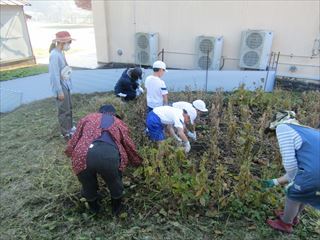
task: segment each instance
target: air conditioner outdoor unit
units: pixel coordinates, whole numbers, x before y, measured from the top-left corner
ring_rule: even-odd
[[[159,34],[157,33],[147,33],[139,32],[135,34],[135,63],[141,65],[147,65],[151,66],[157,59],[158,49],[158,44]]]
[[[242,32],[241,42],[240,55],[240,68],[266,70],[270,56],[271,52],[272,42],[273,36],[273,32],[269,31],[259,30],[248,30]]]
[[[209,36],[198,36],[196,40],[196,47],[195,54],[196,52],[195,67],[198,69],[205,69],[214,70],[218,70],[220,69],[220,65],[222,53],[223,41],[223,37],[221,36],[217,37]]]

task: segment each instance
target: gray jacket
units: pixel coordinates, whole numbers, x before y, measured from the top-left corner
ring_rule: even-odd
[[[51,51],[50,55],[49,64],[49,71],[50,81],[52,88],[52,90],[55,96],[62,93],[62,84],[68,89],[70,90],[72,86],[71,82],[71,78],[70,80],[62,80],[61,73],[62,70],[67,64],[66,60],[63,54],[59,49],[56,48]]]

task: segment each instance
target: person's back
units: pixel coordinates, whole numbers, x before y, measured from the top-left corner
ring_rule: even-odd
[[[147,103],[148,111],[151,111],[153,108],[161,106],[168,104],[168,96],[167,98],[168,92],[165,83],[161,78],[166,70],[166,64],[161,61],[156,61],[153,65],[153,69],[154,73],[146,78],[145,85],[146,90],[147,88]]]
[[[68,143],[65,153],[71,158],[73,171],[77,176],[82,185],[82,196],[86,198],[92,212],[98,213],[100,209],[98,190],[97,174],[99,174],[105,182],[108,187],[111,197],[112,213],[117,216],[120,212],[122,207],[123,186],[121,174],[129,163],[136,165],[141,164],[142,160],[138,153],[132,140],[129,135],[128,127],[117,117],[115,108],[111,105],[100,106],[99,113],[90,113],[79,121],[77,130]]]
[[[191,108],[193,107],[191,103],[183,101],[178,101],[180,102],[174,102],[172,105],[173,107],[181,109],[186,109],[187,111],[187,108]]]
[[[148,113],[146,121],[147,131],[149,138],[153,141],[160,142],[165,139],[164,126],[166,128],[170,136],[175,138],[179,143],[183,143],[185,150],[185,152],[189,152],[191,148],[190,143],[188,139],[184,133],[184,128],[185,124],[188,124],[190,118],[186,111],[187,110],[183,110],[169,106],[161,106],[155,108]],[[177,134],[175,132],[174,128],[176,128]]]
[[[302,125],[297,121],[295,112],[285,110],[281,110],[275,114],[269,125],[264,132],[267,134],[275,131],[279,146],[282,160],[282,164],[286,172],[283,176],[272,179],[263,180],[262,185],[265,189],[274,187],[279,185],[283,186],[287,185],[286,190],[285,206],[283,211],[275,210],[276,219],[272,218],[267,219],[267,224],[274,229],[280,231],[289,233],[293,233],[293,227],[299,223],[299,216],[307,203],[317,209],[320,209],[320,180],[319,174],[320,168],[319,162],[320,156],[319,143],[320,145],[320,135],[318,130]]]
[[[125,97],[134,98],[136,94],[136,93],[135,89],[133,87],[133,83],[131,79],[130,78],[127,73],[128,69],[125,69],[120,78],[116,84],[114,90],[116,95],[119,95],[117,94],[121,93],[128,95]]]
[[[187,111],[190,117],[191,124],[193,124],[197,116],[197,112],[196,110],[191,103],[182,101],[178,101],[180,102],[174,102],[172,105],[172,107],[177,108],[183,110],[183,109]]]
[[[162,80],[158,77],[152,75],[147,77],[145,83],[145,87],[147,90],[147,103],[148,107],[152,108],[152,109],[156,107],[163,106],[163,95],[168,93],[163,80]]]
[[[122,74],[120,78],[116,84],[114,89],[116,97],[117,96],[123,97],[126,101],[135,99],[137,95],[137,89],[139,86],[138,79],[142,79],[142,70],[139,68],[135,68],[131,69],[126,69]]]
[[[172,103],[172,107],[183,110],[186,110],[188,114],[190,117],[190,122],[193,126],[195,121],[195,120],[197,117],[197,111],[193,106],[191,103],[183,101],[178,101],[180,102],[176,102]],[[197,138],[193,135],[191,136],[195,139]],[[192,134],[194,134],[190,132],[188,135]],[[193,133],[195,129],[192,129]]]
[[[320,174],[316,174],[320,172],[320,166],[319,162],[320,158],[320,131],[316,129],[300,125],[290,124],[280,124],[276,130],[280,148],[282,153],[287,155],[292,154],[296,162],[292,163],[290,162],[285,164],[297,165],[295,166],[299,169],[304,169],[303,173],[298,171],[298,175],[300,175],[301,183],[303,185],[307,185],[309,190],[312,184],[316,185],[320,188]],[[299,139],[299,144],[294,144],[294,147],[290,146],[292,142],[295,143],[296,139]],[[299,182],[299,178],[295,175],[295,182]],[[308,181],[304,180],[308,177]],[[297,149],[294,148],[298,145]],[[283,136],[284,134],[289,136]],[[290,136],[291,140],[288,139]],[[307,177],[303,176],[306,175]]]
[[[163,124],[172,124],[176,127],[178,127],[183,128],[184,122],[183,114],[183,110],[169,106],[161,106],[153,109],[153,111],[160,119]]]

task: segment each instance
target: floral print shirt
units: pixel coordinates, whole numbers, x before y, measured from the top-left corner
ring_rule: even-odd
[[[108,131],[108,132],[116,144],[118,148],[120,155],[121,163],[120,161],[119,171],[124,171],[126,167],[129,163],[136,166],[142,164],[142,159],[139,155],[136,149],[135,145],[129,135],[129,129],[127,125],[122,121],[114,116],[114,121],[112,125],[106,129],[102,129],[100,126],[103,113],[91,113],[85,117],[80,120],[77,126],[76,132],[68,142],[67,147],[65,151],[66,155],[72,159],[72,166],[73,170],[76,175],[82,171],[86,169],[86,159],[88,150],[91,143],[96,139],[101,136],[102,130]]]

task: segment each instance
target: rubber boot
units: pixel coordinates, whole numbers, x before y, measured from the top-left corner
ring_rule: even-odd
[[[98,200],[93,200],[95,201],[87,201],[91,212],[96,214],[99,213],[100,209],[100,204],[99,206]]]
[[[116,199],[111,198],[112,214],[115,216],[119,216],[122,210],[124,205],[122,203],[122,198]]]

